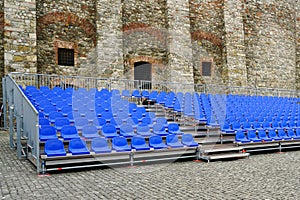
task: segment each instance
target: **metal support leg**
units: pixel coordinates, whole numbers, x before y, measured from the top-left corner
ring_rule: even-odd
[[[21,117],[19,116],[18,115],[16,119],[17,121],[17,155],[18,159],[21,159],[22,155],[22,151],[21,136]]]
[[[134,164],[134,154],[132,152],[129,154],[130,162],[130,163],[131,168]]]
[[[14,107],[12,106],[10,106],[9,109],[9,124],[10,140],[10,148],[14,148],[15,146],[14,139],[14,135],[13,120],[13,115],[14,109],[13,111]]]

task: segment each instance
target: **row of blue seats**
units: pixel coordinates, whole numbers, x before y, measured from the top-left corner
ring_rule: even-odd
[[[58,132],[60,132],[61,137],[65,140],[76,138],[79,138],[79,130],[83,138],[90,139],[102,136],[107,138],[111,138],[119,136],[129,137],[133,137],[138,135],[144,137],[149,137],[154,135],[165,136],[171,134],[180,135],[184,134],[180,129],[179,125],[176,123],[169,123],[167,127],[163,124],[158,123],[153,125],[152,129],[150,129],[150,126],[141,124],[135,128],[129,124],[123,124],[117,129],[116,125],[110,124],[106,124],[102,126],[100,131],[95,125],[87,124],[81,127],[74,125],[66,125],[62,126],[60,130],[56,130],[55,126],[47,125],[40,125],[39,132],[39,137],[40,141],[45,141],[51,139],[58,139]]]
[[[272,129],[276,130],[283,129],[293,129],[300,128],[300,121],[296,121],[298,122],[296,123],[293,121],[287,121],[281,120],[283,121],[272,121],[271,123],[267,121],[262,122],[255,121],[251,123],[248,121],[242,122],[244,123],[240,123],[237,121],[235,121],[230,124],[225,122],[221,128],[221,131],[225,133],[231,133],[238,130],[244,130],[242,131],[253,130],[268,130]]]
[[[244,131],[240,130],[236,131],[235,136],[235,141],[241,143],[260,142],[280,141],[281,140],[299,140],[300,138],[300,128],[296,128],[298,129],[290,129],[286,130],[284,129],[280,129],[277,131],[272,129],[267,131],[265,130],[260,130],[256,131],[254,130],[250,130],[245,133]]]
[[[121,136],[113,138],[111,142],[111,147],[108,143],[107,139],[103,138],[94,138],[91,142],[91,146],[90,150],[89,150],[85,141],[79,138],[73,139],[70,140],[68,146],[68,152],[74,155],[90,154],[91,152],[98,153],[109,153],[113,150],[117,152],[123,152],[135,150],[137,151],[155,149],[179,148],[188,147],[198,147],[198,143],[194,141],[193,135],[189,134],[183,134],[180,141],[177,135],[171,134],[166,136],[166,144],[163,140],[161,136],[150,136],[148,144],[144,137],[135,136],[131,138],[129,146],[126,138]],[[44,150],[45,154],[49,157],[56,156],[66,156],[66,153],[64,145],[62,141],[57,139],[46,140]]]

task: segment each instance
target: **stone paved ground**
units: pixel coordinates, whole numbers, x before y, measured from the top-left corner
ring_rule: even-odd
[[[47,177],[38,177],[33,166],[27,160],[16,160],[15,150],[9,149],[9,141],[8,134],[4,132],[0,132],[0,199],[103,199],[217,199],[281,199],[300,199],[300,191],[299,187],[300,179],[300,151],[296,152],[290,152],[283,154],[270,154],[250,156],[250,159],[242,159],[233,161],[205,163],[207,162],[195,163],[190,161],[165,164],[159,164],[129,168],[83,170],[64,173],[54,173]]]

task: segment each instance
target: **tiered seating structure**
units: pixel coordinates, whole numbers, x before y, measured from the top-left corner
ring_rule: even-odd
[[[110,91],[104,88],[100,90],[94,89],[87,90],[83,88],[74,89],[70,88],[63,89],[59,87],[55,87],[51,89],[46,86],[41,86],[39,89],[34,86],[28,86],[22,89],[24,93],[39,113],[39,137],[41,149],[41,157],[46,170],[62,169],[65,164],[71,165],[72,159],[85,158],[81,162],[91,163],[100,162],[107,165],[116,164],[123,164],[127,161],[131,163],[137,162],[141,159],[150,161],[153,160],[176,159],[180,157],[191,157],[196,158],[196,152],[199,144],[195,142],[192,134],[182,132],[179,125],[175,122],[169,123],[167,119],[163,116],[157,117],[155,112],[148,112],[145,107],[134,103],[133,99],[142,98],[141,94],[145,95],[145,90],[141,93],[135,89],[129,96],[126,90],[121,92],[117,90]],[[169,108],[173,108],[173,104],[177,102],[174,93],[157,92],[157,96],[153,90],[149,96],[142,96],[149,101],[156,102],[156,97],[160,103]],[[138,155],[140,151],[143,156]],[[134,157],[138,157],[135,162]],[[96,160],[90,159],[96,157]]]

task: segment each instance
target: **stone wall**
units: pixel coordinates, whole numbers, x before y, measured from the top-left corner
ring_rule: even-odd
[[[168,75],[166,65],[168,61],[167,58],[167,38],[168,32],[167,28],[168,24],[166,14],[166,0],[159,1],[155,0],[142,1],[138,0],[123,0],[123,7],[122,21],[123,29],[123,46],[125,71],[124,72],[125,78],[132,79],[134,78],[134,63],[141,61],[150,62],[152,65],[152,81],[164,81],[168,80]]]
[[[223,46],[224,30],[224,15],[223,11],[224,7],[224,3],[223,0],[190,0],[190,16],[191,32],[193,44],[193,55],[194,77],[196,84],[203,83],[209,84],[210,83],[221,83],[225,81],[227,76],[227,71],[224,64],[225,54]],[[202,61],[213,61],[213,70],[212,76],[201,76],[201,65]]]
[[[2,78],[4,75],[4,69],[5,71],[4,64],[4,1],[2,0],[0,0],[0,84],[0,99],[2,96]]]
[[[297,4],[296,8],[295,6],[296,17],[295,15],[296,29],[296,62],[296,89],[299,90],[300,90],[300,1],[298,0],[296,0]]]
[[[97,44],[97,69],[98,73],[95,73],[101,77],[105,77],[122,78],[123,74],[123,50],[122,18],[122,5],[121,0],[96,0],[97,20],[97,37],[98,35]]]
[[[96,31],[96,16],[95,1],[87,0],[38,0],[37,7],[38,27],[37,25],[38,35],[37,34],[38,42],[38,72],[48,74],[79,75],[84,75],[89,76],[93,75],[98,76],[92,72],[97,64],[91,65],[95,59],[94,54],[97,42]],[[75,66],[59,66],[57,59],[57,48],[69,48],[74,49],[75,55]]]
[[[293,0],[272,0],[268,1],[262,0],[247,0],[244,5],[245,7],[244,22],[246,53],[246,62],[248,69],[248,85],[252,87],[267,87],[276,88],[295,89],[295,65],[296,61],[295,40],[295,7],[300,6]]]
[[[187,0],[175,1],[177,0],[167,0],[167,14],[169,34],[168,39],[168,47],[169,51],[168,60],[168,70],[170,71],[168,81],[174,82],[178,82],[190,84],[194,83],[193,73],[192,50],[192,43],[190,31],[189,6],[189,1]]]
[[[224,45],[226,49],[226,68],[228,71],[228,76],[226,82],[227,85],[234,86],[247,86],[247,75],[245,55],[244,37],[243,14],[243,1],[239,0],[224,0],[224,9],[225,31],[225,38]]]
[[[4,17],[5,21],[4,26],[4,49],[5,69],[5,73],[12,72],[10,71],[29,72],[36,73],[36,59],[37,61],[36,52],[36,1],[34,0],[21,1],[15,0],[4,0]]]

